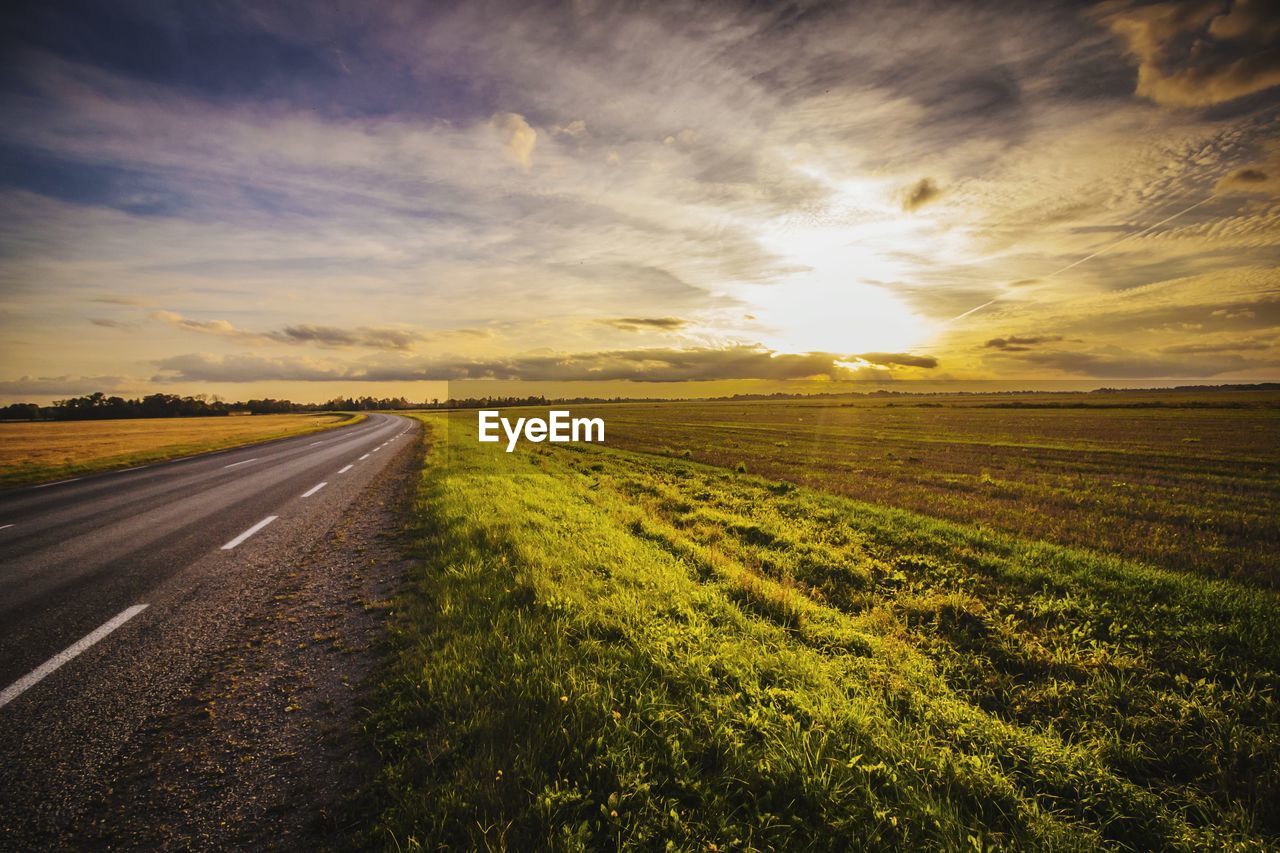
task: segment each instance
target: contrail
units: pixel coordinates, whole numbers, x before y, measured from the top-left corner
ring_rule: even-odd
[[[988,301],[966,311],[961,314],[946,321],[944,321],[944,325],[951,323],[964,318],[998,301],[998,298]]]
[[[1042,281],[1060,274],[1110,251],[1128,241],[1144,236],[1154,230],[1204,204],[1214,197],[1210,195],[1150,226],[1138,232],[1126,235],[1071,263],[1042,277]],[[964,312],[944,322],[945,325],[958,321],[987,307],[1000,300],[997,297]]]

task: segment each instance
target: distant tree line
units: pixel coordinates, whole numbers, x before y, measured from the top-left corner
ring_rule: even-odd
[[[140,398],[130,399],[97,392],[91,394],[57,401],[52,406],[42,406],[31,403],[14,403],[0,410],[0,417],[7,419],[54,420],[74,420],[226,415],[231,413],[233,405],[203,395],[188,397],[166,394],[155,394]]]
[[[215,416],[317,412],[328,411],[363,411],[379,409],[405,409],[419,407],[425,404],[411,404],[406,398],[336,398],[324,403],[296,403],[288,400],[254,399],[242,402],[230,402],[206,395],[184,396],[159,393],[131,399],[97,392],[83,396],[55,401],[51,406],[43,406],[32,403],[16,403],[0,408],[0,420],[81,420]]]
[[[97,392],[87,395],[56,401],[48,407],[33,403],[16,403],[0,408],[0,420],[47,420],[51,421],[214,416],[351,411],[476,408],[547,405],[550,401],[542,396],[514,397],[480,397],[412,402],[406,398],[338,397],[322,403],[299,403],[269,398],[235,402],[224,401],[217,397],[202,394],[191,396],[158,393],[132,399]],[[610,402],[604,398],[575,398],[567,403]]]

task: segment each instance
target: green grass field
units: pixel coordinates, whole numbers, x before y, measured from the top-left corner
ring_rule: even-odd
[[[384,759],[371,844],[388,848],[731,849],[990,848],[1264,849],[1280,843],[1279,599],[1274,582],[1276,455],[1273,409],[1033,410],[898,405],[787,402],[600,406],[610,429],[606,446],[523,445],[512,455],[474,441],[475,412],[424,416],[431,442],[410,531],[417,564],[393,621],[393,658],[370,726]],[[1142,531],[1176,539],[1144,543]],[[839,439],[821,451],[820,430]]]

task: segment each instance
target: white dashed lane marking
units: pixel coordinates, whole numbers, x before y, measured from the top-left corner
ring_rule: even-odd
[[[221,547],[222,550],[229,550],[233,549],[277,519],[279,517],[273,515],[265,518],[254,525]]]
[[[31,672],[0,692],[0,707],[4,706],[52,673],[91,647],[148,607],[146,603],[130,607],[41,665]]]

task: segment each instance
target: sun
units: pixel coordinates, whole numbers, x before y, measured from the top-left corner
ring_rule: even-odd
[[[821,351],[843,354],[877,351],[905,352],[931,336],[933,324],[910,308],[893,290],[894,284],[910,280],[914,265],[910,259],[926,246],[938,246],[936,223],[906,215],[893,203],[891,190],[880,181],[846,181],[832,188],[837,202],[823,222],[797,222],[793,220],[766,223],[756,230],[759,245],[781,260],[788,272],[768,284],[744,286],[739,293],[765,330],[764,343],[783,352]]]
[[[929,333],[929,325],[886,289],[854,280],[847,281],[797,277],[792,280],[761,289],[753,308],[766,330],[763,342],[779,352],[804,352],[819,351],[847,355],[865,352],[904,352],[919,344]]]

